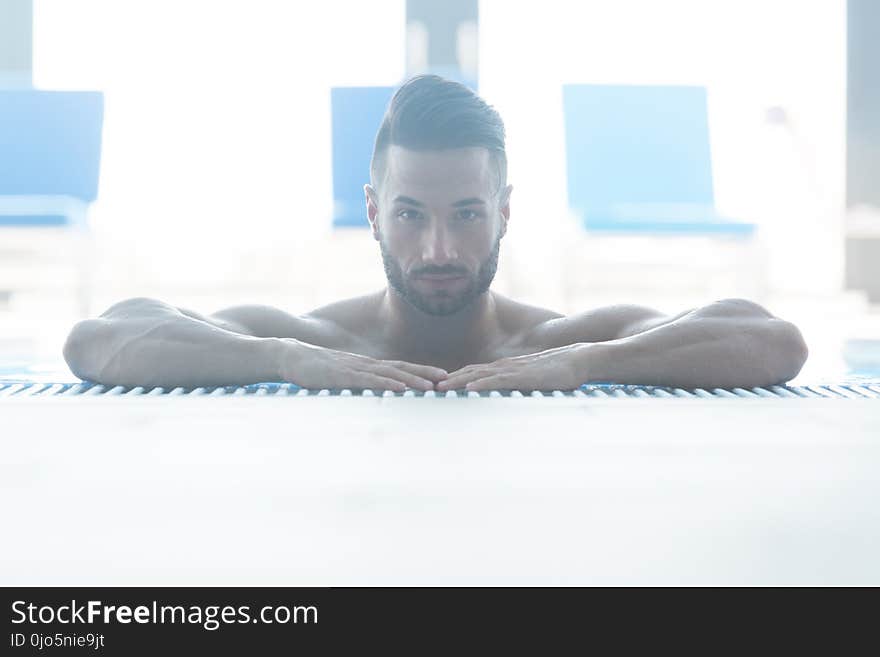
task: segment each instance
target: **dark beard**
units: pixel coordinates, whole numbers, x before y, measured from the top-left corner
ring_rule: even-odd
[[[427,314],[436,316],[451,315],[465,308],[488,290],[496,274],[499,257],[501,236],[499,235],[488,257],[484,260],[475,276],[469,277],[469,283],[463,291],[452,295],[439,295],[428,297],[422,294],[408,284],[399,264],[390,254],[384,241],[380,238],[380,248],[386,276],[390,286],[409,304]],[[441,273],[427,267],[424,272]]]

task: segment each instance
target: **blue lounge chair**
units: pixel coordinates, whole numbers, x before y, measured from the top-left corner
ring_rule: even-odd
[[[79,246],[88,242],[87,207],[97,197],[100,162],[103,113],[103,95],[97,92],[40,91],[29,89],[0,90],[0,229],[37,229],[50,227],[68,229]],[[79,261],[78,295],[80,312],[88,312],[88,269],[90,265],[87,250],[83,249]]]
[[[334,200],[333,223],[334,228],[363,228],[368,226],[362,185],[369,181],[369,166],[376,134],[394,90],[393,87],[337,87],[331,89],[333,196]]]
[[[721,217],[715,210],[706,95],[705,88],[686,86],[628,86],[579,84],[563,86],[568,197],[569,206],[578,214],[587,230],[616,233],[711,235],[749,236],[755,229],[755,225]]]

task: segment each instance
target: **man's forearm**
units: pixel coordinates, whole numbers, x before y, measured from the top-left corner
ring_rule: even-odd
[[[791,379],[799,372],[806,358],[806,348],[798,330],[791,324],[782,320],[754,317],[708,317],[702,316],[683,319],[627,338],[585,345],[577,365],[585,380],[692,388],[748,388],[777,384]]]
[[[72,333],[65,348],[65,356],[73,372],[81,378],[109,385],[139,386],[188,387],[251,383],[278,379],[281,350],[288,346],[281,340],[240,335],[193,320],[183,318],[152,324],[147,322],[141,327],[108,323],[104,320],[89,320],[78,325]]]

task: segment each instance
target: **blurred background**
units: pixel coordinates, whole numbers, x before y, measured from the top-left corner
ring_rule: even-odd
[[[506,2],[502,0],[325,0],[321,2],[170,0],[0,0],[0,376],[16,371],[68,380],[60,349],[72,323],[129,296],[150,296],[205,312],[240,303],[268,303],[296,313],[385,284],[377,244],[369,237],[361,200],[373,136],[393,87],[415,73],[436,72],[469,84],[500,111],[508,131],[509,180],[514,186],[510,229],[503,243],[496,289],[525,301],[571,313],[610,303],[641,303],[671,313],[726,297],[749,297],[800,326],[812,351],[800,382],[879,375],[880,369],[880,39],[880,4],[871,0],[655,0]]]

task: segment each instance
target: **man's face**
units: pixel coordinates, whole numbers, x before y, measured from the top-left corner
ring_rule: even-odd
[[[497,168],[486,148],[464,148],[439,151],[415,151],[392,145],[386,154],[384,180],[377,181],[378,191],[366,185],[368,215],[374,237],[379,241],[387,278],[391,287],[413,306],[430,315],[450,315],[466,307],[489,288],[497,268],[500,239],[504,235],[509,214],[510,186],[499,192]]]

